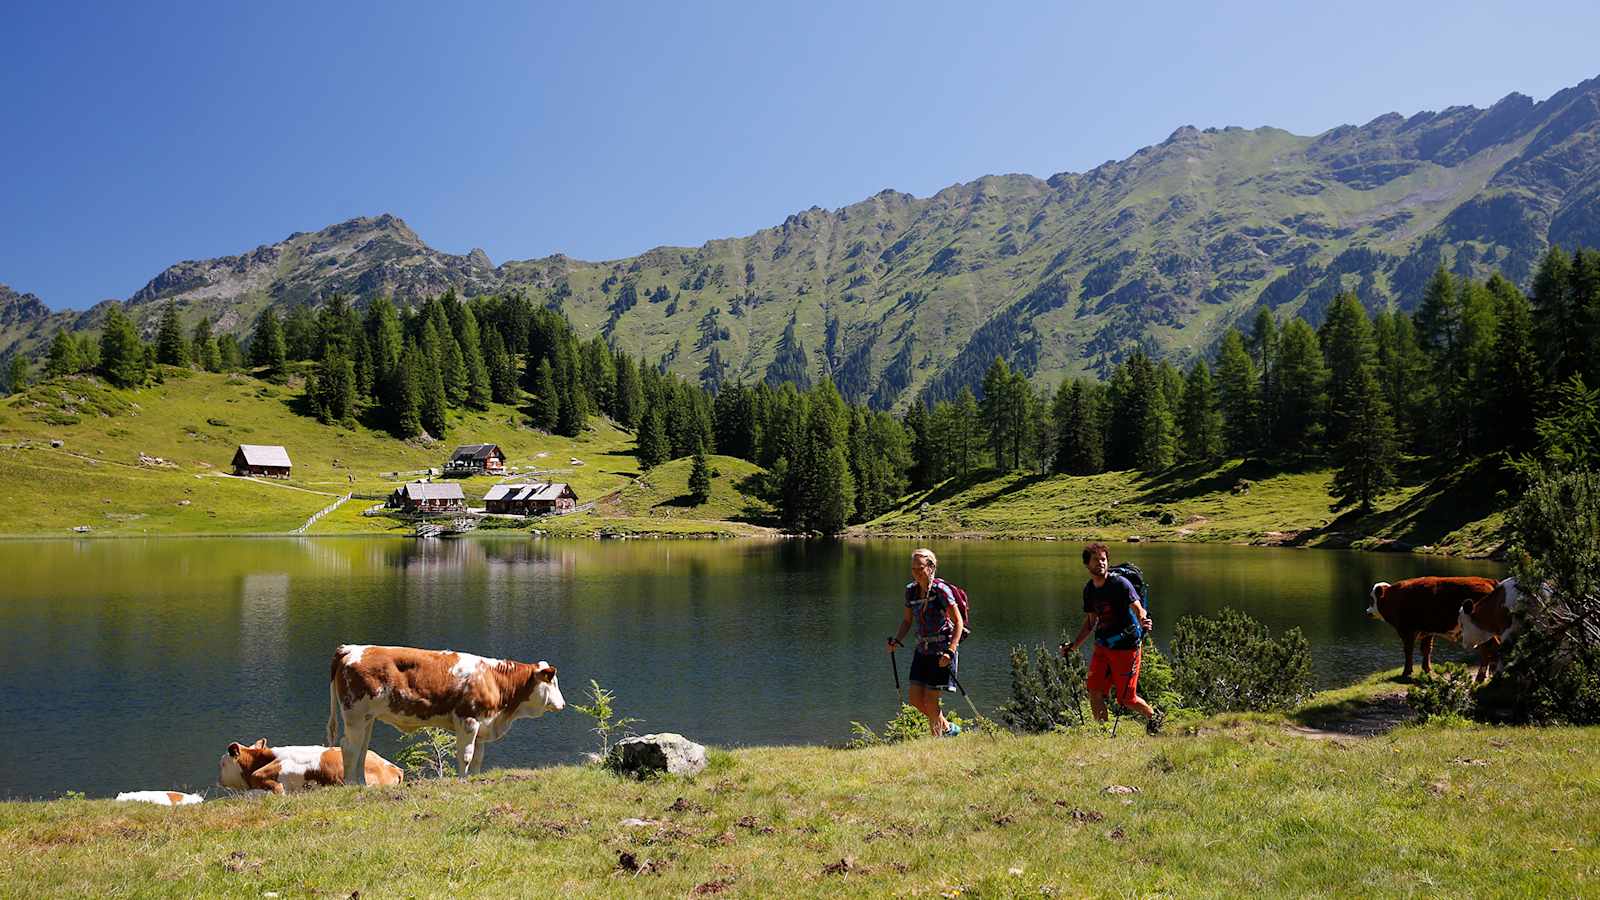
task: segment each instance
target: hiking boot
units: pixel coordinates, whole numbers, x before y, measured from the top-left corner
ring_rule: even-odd
[[[953,737],[959,735],[962,731],[961,727],[953,722],[947,722],[947,728],[944,733],[943,737]]]
[[[1155,735],[1160,733],[1167,718],[1167,714],[1164,708],[1157,708],[1152,716],[1146,722],[1146,731],[1148,735]]]

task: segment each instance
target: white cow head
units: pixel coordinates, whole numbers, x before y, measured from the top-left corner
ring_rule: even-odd
[[[1369,591],[1369,605],[1366,611],[1369,616],[1375,619],[1381,619],[1382,617],[1378,607],[1378,603],[1383,594],[1391,585],[1386,582],[1376,582]]]
[[[557,676],[557,668],[542,660],[537,665],[538,670],[534,676],[537,682],[531,698],[534,702],[531,714],[537,716],[547,711],[558,712],[564,710],[565,702],[559,687]]]
[[[247,746],[232,742],[219,760],[219,776],[218,783],[222,786],[246,791],[248,787],[244,779],[244,767],[249,764],[253,771],[252,751],[266,750],[267,746],[266,739],[262,738],[252,745]]]

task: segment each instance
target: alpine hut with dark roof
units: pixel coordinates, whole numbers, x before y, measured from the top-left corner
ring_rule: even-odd
[[[389,505],[407,512],[428,514],[465,512],[467,508],[461,485],[457,483],[442,483],[410,482],[395,490],[391,496]]]
[[[444,466],[445,475],[473,475],[478,474],[501,475],[505,473],[505,453],[495,444],[482,443],[459,446]]]
[[[491,487],[484,498],[486,512],[507,514],[534,515],[567,512],[577,508],[577,495],[567,483],[532,483],[528,484],[502,484]]]
[[[231,463],[236,476],[260,476],[289,478],[291,474],[292,464],[285,448],[277,445],[256,445],[240,444]]]

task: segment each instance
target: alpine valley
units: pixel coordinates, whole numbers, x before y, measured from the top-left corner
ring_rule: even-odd
[[[481,249],[457,256],[433,250],[396,215],[358,218],[230,257],[173,264],[123,301],[109,300],[85,311],[50,311],[41,299],[0,285],[0,354],[38,356],[58,329],[95,330],[111,304],[121,302],[148,337],[170,301],[187,324],[208,316],[218,330],[247,335],[258,312],[271,305],[282,313],[340,292],[360,302],[384,293],[405,304],[454,288],[462,296],[516,291],[563,311],[583,338],[597,334],[710,386],[732,379],[813,381],[831,375],[846,398],[885,408],[952,396],[1001,355],[1042,386],[1076,373],[1102,374],[1136,348],[1181,365],[1212,350],[1229,325],[1246,324],[1260,306],[1318,323],[1336,292],[1352,288],[1369,309],[1416,307],[1427,279],[1439,265],[1477,278],[1496,270],[1525,285],[1549,244],[1600,246],[1600,77],[1542,100],[1513,93],[1489,107],[1397,114],[1304,137],[1273,128],[1179,128],[1161,143],[1083,173],[984,176],[923,199],[889,189],[839,210],[807,209],[750,236],[709,241],[698,248],[659,247],[627,259],[589,263],[559,255],[494,265]]]

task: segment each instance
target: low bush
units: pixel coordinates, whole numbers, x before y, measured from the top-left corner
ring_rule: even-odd
[[[608,761],[615,741],[632,734],[631,726],[644,720],[637,718],[620,716],[615,707],[615,695],[613,691],[601,687],[596,680],[590,679],[589,704],[571,704],[572,709],[594,720],[594,726],[590,729],[599,740],[598,759]]]
[[[881,733],[856,720],[851,722],[852,739],[846,744],[847,749],[859,749],[872,746],[890,745],[930,736],[928,720],[921,712],[908,704],[902,704],[897,715],[883,725]],[[964,729],[970,724],[948,708],[945,712],[946,719]]]
[[[1011,649],[1011,697],[996,710],[1004,724],[1018,731],[1037,733],[1085,723],[1088,717],[1084,706],[1087,698],[1085,689],[1086,667],[1080,654],[1074,653],[1063,658],[1056,647],[1048,647],[1041,644],[1030,653],[1027,647],[1015,644]],[[1070,641],[1070,637],[1062,634],[1062,642]]]
[[[456,757],[455,748],[456,737],[450,732],[442,728],[426,727],[417,730],[402,738],[401,748],[393,760],[405,773],[408,778],[441,778],[453,776],[457,773],[453,763]]]
[[[1282,710],[1294,706],[1310,695],[1313,687],[1309,644],[1298,627],[1289,629],[1273,640],[1266,626],[1238,610],[1225,609],[1215,616],[1190,616],[1180,619],[1174,628],[1171,646],[1174,691],[1186,705],[1206,712]]]
[[[1406,701],[1421,723],[1436,719],[1457,719],[1469,716],[1474,712],[1474,684],[1471,677],[1464,668],[1458,665],[1442,664],[1435,673],[1424,674],[1407,690]]]

